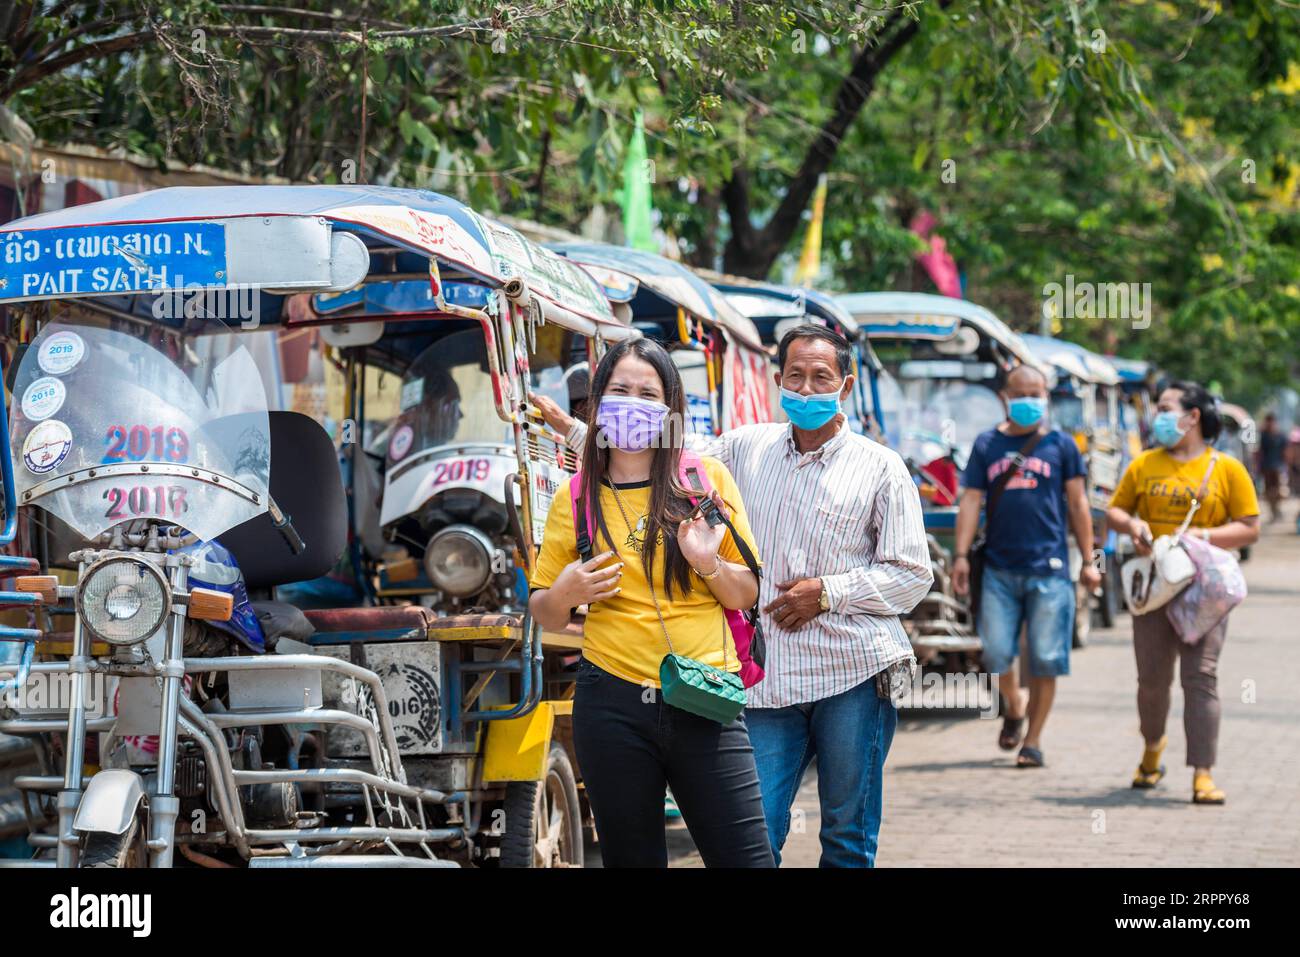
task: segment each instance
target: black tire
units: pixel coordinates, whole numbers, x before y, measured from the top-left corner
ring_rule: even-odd
[[[141,829],[141,818],[137,814],[123,833],[89,832],[85,837],[79,858],[79,869],[119,869],[148,867],[147,855]]]
[[[505,827],[500,846],[500,866],[504,868],[525,868],[567,866],[582,868],[584,861],[582,822],[575,776],[572,765],[562,746],[555,742],[549,750],[546,770],[541,781],[514,782],[507,785],[504,807]],[[543,833],[539,834],[539,825],[543,826]]]
[[[1100,604],[1100,625],[1107,628],[1114,627],[1118,621],[1122,606],[1122,599],[1121,595],[1122,585],[1120,579],[1118,562],[1114,555],[1108,555],[1106,559],[1106,569],[1102,585],[1102,596]]]

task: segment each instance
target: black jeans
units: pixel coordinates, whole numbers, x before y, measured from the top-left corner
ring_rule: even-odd
[[[726,725],[663,704],[658,689],[621,680],[583,659],[579,665],[573,713],[574,742],[577,760],[593,811],[604,867],[667,867],[664,790],[669,786],[706,867],[774,867],[752,746],[743,716]]]

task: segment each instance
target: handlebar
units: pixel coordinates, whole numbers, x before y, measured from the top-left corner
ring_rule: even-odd
[[[273,525],[280,533],[293,555],[301,555],[305,550],[305,543],[294,527],[290,516],[282,512],[273,497],[268,496],[268,512],[273,520]]]

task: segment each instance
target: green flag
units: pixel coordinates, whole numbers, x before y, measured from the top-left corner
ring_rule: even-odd
[[[621,201],[623,218],[624,242],[630,247],[651,252],[658,252],[659,245],[652,235],[652,209],[651,186],[653,179],[653,165],[648,161],[642,114],[639,109],[635,115],[635,126],[626,148]]]

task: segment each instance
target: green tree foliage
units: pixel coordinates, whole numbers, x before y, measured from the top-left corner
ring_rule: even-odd
[[[917,210],[931,211],[965,275],[969,297],[993,306],[1019,329],[1038,329],[1046,284],[1058,281],[1151,283],[1152,327],[1090,313],[1064,318],[1053,331],[1098,348],[1151,358],[1245,398],[1293,373],[1300,322],[1297,123],[1300,88],[1300,10],[1289,0],[828,0],[792,5],[742,0],[546,0],[497,6],[425,0],[235,4],[207,0],[46,2],[9,4],[0,14],[0,100],[50,142],[75,141],[299,181],[360,181],[430,186],[484,207],[575,229],[598,206],[615,208],[632,115],[643,109],[661,225],[691,262],[779,279],[797,252],[816,179],[829,175],[824,258],[829,289],[932,288],[913,258],[919,244],[907,227]]]

